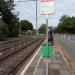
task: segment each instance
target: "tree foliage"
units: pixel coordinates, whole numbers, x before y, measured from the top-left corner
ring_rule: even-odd
[[[6,38],[8,35],[8,29],[7,24],[5,24],[1,19],[0,22],[0,40],[3,40],[5,36]]]
[[[39,29],[39,32],[45,34],[46,32],[46,24],[42,24]]]
[[[29,30],[33,30],[33,26],[32,23],[28,22],[30,21],[25,20],[21,20],[21,29],[24,33],[28,31]]]
[[[8,35],[9,37],[18,36],[19,25],[18,22],[19,24],[18,19],[19,18],[15,17],[17,16],[12,13],[10,8],[11,4],[13,4],[13,2],[10,2],[14,0],[10,0],[4,1],[6,0],[0,0],[0,12],[2,16],[2,20],[8,25]],[[13,7],[13,5],[11,6]]]
[[[55,30],[60,33],[75,33],[75,17],[71,16],[73,17],[70,17],[65,15],[61,17],[58,25],[56,29]]]

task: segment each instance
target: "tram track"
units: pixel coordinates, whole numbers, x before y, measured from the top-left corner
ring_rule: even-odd
[[[16,42],[17,44],[12,43],[15,45],[9,47],[4,50],[0,51],[0,53],[2,53],[0,56],[0,60],[4,59],[4,58],[9,56],[10,54],[14,53],[27,46],[29,41],[30,43],[33,39],[33,38],[29,39],[24,39],[24,40],[20,42]],[[34,40],[35,40],[36,39],[34,39]]]
[[[29,43],[28,46],[26,46],[18,51],[12,54],[4,59],[0,61],[0,75],[9,75],[7,74],[11,75],[10,74],[14,68],[20,64],[23,60],[27,58],[27,56],[31,54],[38,46],[43,40],[44,39],[39,38]]]

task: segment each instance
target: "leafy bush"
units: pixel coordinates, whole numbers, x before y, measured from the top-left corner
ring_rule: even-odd
[[[1,20],[0,21],[0,40],[2,40],[6,37],[8,36],[8,28],[6,24]]]

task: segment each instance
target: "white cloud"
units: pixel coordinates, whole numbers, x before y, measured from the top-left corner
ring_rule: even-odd
[[[75,0],[71,0],[71,1],[70,0],[55,0],[56,3],[55,7],[56,11],[54,15],[49,16],[49,26],[51,25],[52,26],[53,25],[53,26],[57,26],[58,23],[60,18],[63,15],[75,16]],[[29,2],[22,2],[20,3],[18,2],[18,0],[15,0],[15,3],[17,6],[15,8],[16,8],[16,11],[19,11],[20,12],[20,15],[19,16],[21,19],[26,19],[33,23],[35,29],[36,28],[36,22],[35,19],[36,19],[35,16],[37,15],[35,13],[37,12],[35,11],[36,9],[35,8],[36,5],[35,4],[36,4],[35,1],[34,2],[33,1],[29,1]],[[41,24],[46,22],[46,17],[45,16],[42,16],[40,15],[40,6],[39,6],[39,2],[38,2],[38,17],[40,18],[38,19],[38,25],[39,25],[38,28]],[[22,0],[19,0],[22,1]],[[24,0],[23,0],[24,1]]]

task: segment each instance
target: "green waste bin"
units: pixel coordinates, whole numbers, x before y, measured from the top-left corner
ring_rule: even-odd
[[[48,45],[48,51],[47,49],[46,45],[47,46],[45,42],[43,45],[42,43],[41,53],[42,57],[46,57],[46,56],[50,58],[51,56],[52,58],[53,50],[53,45],[49,44]]]

